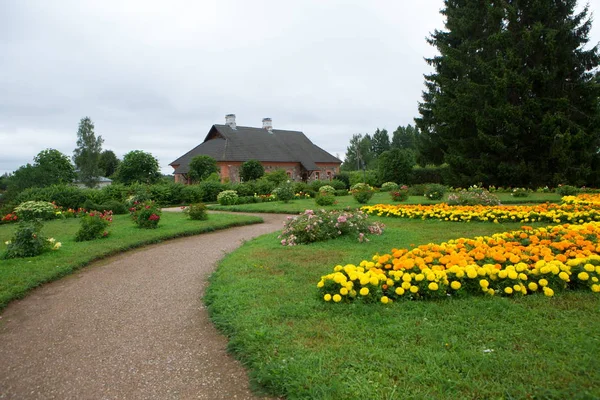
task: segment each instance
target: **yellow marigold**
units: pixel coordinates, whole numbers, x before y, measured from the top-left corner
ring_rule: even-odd
[[[382,302],[380,303],[387,304],[389,302],[389,298],[386,296],[382,296],[380,300]]]
[[[340,289],[340,294],[343,295],[347,295],[349,292],[349,290],[345,287],[344,287]]]
[[[466,271],[467,273],[467,277],[471,279],[473,279],[477,277],[478,275],[476,270],[474,269],[470,269]]]
[[[502,270],[498,272],[498,276],[500,279],[504,279],[508,276],[508,272],[506,270]]]
[[[369,293],[369,289],[365,287],[361,288],[359,293],[363,296],[367,296]]]
[[[461,283],[458,281],[452,281],[450,285],[453,290],[457,290],[461,288]]]
[[[518,279],[518,273],[515,271],[509,271],[508,274],[508,278],[512,280],[514,280]]]
[[[405,293],[405,289],[401,287],[398,287],[395,289],[395,293],[400,296],[404,294]]]
[[[410,288],[410,292],[414,294],[415,293],[417,293],[419,289],[418,286],[411,286]]]
[[[401,286],[406,290],[410,289],[410,288],[412,285],[411,286],[410,282],[403,282]]]
[[[405,282],[410,282],[412,279],[411,275],[407,273],[405,273],[404,275],[403,273],[402,280]]]
[[[519,279],[524,281],[528,280],[528,278],[526,274],[524,273],[519,273],[518,278]]]
[[[369,282],[372,285],[378,285],[379,281],[379,279],[375,276],[371,277],[371,278]]]
[[[532,292],[537,290],[538,289],[538,285],[534,282],[530,282],[528,285],[529,290],[532,291]]]
[[[600,285],[596,284],[595,284],[591,286],[592,291],[596,293],[600,292]]]
[[[422,281],[425,277],[424,274],[418,274],[415,276],[415,280],[418,282]]]
[[[539,280],[538,283],[540,286],[545,287],[548,285],[548,281],[547,280],[542,278],[542,279]]]
[[[588,263],[587,265],[586,263],[584,267],[585,271],[590,272],[594,272],[595,270],[595,269],[594,265]]]
[[[338,302],[340,302],[342,298],[339,294],[334,294],[332,298],[334,299],[332,300],[337,303]]]
[[[587,272],[583,271],[584,272],[580,272],[577,276],[579,280],[585,281],[589,279],[589,274]]]
[[[550,288],[548,287],[544,287],[543,292],[544,290],[544,295],[548,297],[552,297],[554,295],[554,291]]]
[[[511,294],[513,293],[513,289],[510,287],[506,287],[504,290],[505,293],[507,294]]]
[[[330,301],[332,297],[331,294],[325,294],[324,296],[324,300],[326,301]]]
[[[436,275],[433,273],[428,273],[426,277],[428,281],[434,281],[436,279]]]
[[[483,288],[488,288],[489,284],[489,281],[488,281],[484,279],[483,279],[479,281],[480,286]]]
[[[431,291],[437,291],[439,287],[437,283],[433,282],[430,282],[428,286],[428,289]]]
[[[336,265],[334,268],[334,271],[337,272],[342,270],[344,268],[340,265]]]
[[[318,282],[317,286],[318,288],[322,288],[324,285],[324,281],[322,280]]]
[[[563,271],[559,273],[559,278],[564,281],[569,281],[569,274]]]

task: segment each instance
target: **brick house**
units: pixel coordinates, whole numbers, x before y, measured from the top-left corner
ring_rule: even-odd
[[[228,179],[233,182],[240,182],[239,168],[243,162],[253,159],[260,161],[267,173],[277,169],[284,169],[292,181],[330,180],[338,173],[342,161],[315,145],[301,131],[294,131],[273,129],[271,118],[263,118],[263,128],[236,126],[235,114],[228,114],[226,118],[226,125],[213,125],[202,143],[169,164],[174,168],[175,182],[189,183],[189,163],[195,156],[206,155],[215,159],[220,169],[220,175],[222,180]]]

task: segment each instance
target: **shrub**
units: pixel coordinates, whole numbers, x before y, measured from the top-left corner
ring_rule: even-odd
[[[354,171],[350,172],[350,187],[354,186],[358,183],[366,183],[372,186],[380,186],[381,183],[377,173],[377,171],[371,170],[365,171]]]
[[[403,186],[397,188],[390,191],[390,195],[393,201],[399,202],[407,200],[409,195],[409,190],[407,186],[403,185]]]
[[[329,185],[333,187],[337,190],[347,190],[348,186],[344,181],[335,179],[332,179],[329,183]]]
[[[329,185],[323,185],[325,186],[321,186],[318,191],[319,193],[320,194],[325,193],[333,195],[335,194],[335,188]]]
[[[453,193],[449,195],[447,203],[450,205],[499,205],[500,201],[498,197],[486,190],[482,189],[478,191],[468,190],[462,190],[457,193]]]
[[[220,205],[232,205],[236,204],[238,199],[238,195],[236,191],[234,190],[227,190],[220,192],[217,197],[217,200]]]
[[[15,203],[19,204],[28,201],[41,201],[52,202],[58,206],[68,208],[80,208],[87,198],[88,192],[93,192],[66,185],[54,185],[42,188],[30,188],[23,191],[16,196]]]
[[[112,211],[98,212],[100,211],[90,211],[81,217],[80,222],[80,227],[76,234],[75,238],[76,242],[92,240],[108,236],[108,231],[106,230],[112,221]]]
[[[208,216],[207,209],[204,203],[194,203],[196,204],[192,204],[184,209],[184,212],[190,219],[195,220],[207,220]]]
[[[383,192],[387,192],[395,190],[399,188],[399,186],[397,183],[393,182],[386,182],[381,185],[381,191]]]
[[[516,197],[522,198],[530,196],[529,195],[529,193],[527,189],[523,188],[514,188],[511,193],[511,196]]]
[[[444,185],[436,184],[430,184],[425,191],[424,196],[429,199],[432,200],[441,200],[443,197],[447,189]]]
[[[204,193],[202,189],[197,185],[185,185],[181,192],[181,199],[183,203],[189,203],[187,204],[196,203],[202,201]]]
[[[350,186],[350,174],[347,172],[341,172],[333,176],[333,180],[336,180],[341,181],[345,184],[345,188],[349,188]]]
[[[61,247],[61,243],[52,238],[48,239],[41,234],[42,224],[38,219],[33,221],[22,221],[19,225],[11,240],[7,242],[7,252],[1,257],[6,259],[13,258],[33,257],[39,255],[45,251],[52,250],[57,250]]]
[[[261,178],[261,179],[254,181],[255,193],[260,195],[264,195],[271,194],[272,192],[276,187],[276,185],[271,181],[265,178]]]
[[[579,189],[573,186],[567,185],[559,185],[556,189],[556,193],[558,193],[561,197],[566,196],[573,196],[579,193]]]
[[[341,196],[348,196],[350,194],[348,190],[346,189],[342,189],[344,190],[337,190],[335,191],[335,195],[336,197]]]
[[[207,181],[203,181],[198,184],[198,186],[202,192],[202,202],[216,202],[218,194],[227,188],[227,186],[219,182]]]
[[[294,186],[289,180],[273,190],[272,194],[275,196],[276,200],[282,201],[285,203],[287,203],[295,198]]]
[[[287,181],[289,178],[285,170],[279,168],[271,172],[265,173],[264,176],[265,179],[271,181],[274,185],[278,186]]]
[[[130,213],[133,221],[138,227],[146,229],[152,229],[157,228],[160,218],[161,212],[159,208],[157,207],[155,202],[149,201],[145,201],[147,202],[137,203],[130,209]]]
[[[450,184],[451,173],[448,165],[445,164],[440,166],[429,166],[421,167],[417,166],[413,167],[412,174],[412,181],[408,183],[421,184],[431,183],[442,184]]]
[[[127,214],[128,210],[124,203],[114,200],[110,200],[105,203],[100,204],[92,202],[91,200],[88,200],[84,203],[83,208],[89,210],[110,211],[114,214],[118,215]]]
[[[427,184],[416,184],[409,187],[409,195],[416,196],[424,196],[428,186]]]
[[[295,217],[289,217],[284,226],[284,230],[279,237],[282,245],[290,246],[328,240],[343,236],[354,236],[361,242],[368,241],[365,235],[370,233],[380,235],[383,231],[384,225],[379,223],[369,224],[367,221],[368,215],[361,211],[338,210],[330,211],[321,210],[317,211],[307,210],[302,214]]]
[[[47,220],[55,218],[58,211],[55,205],[51,203],[43,201],[28,201],[21,204],[15,208],[15,213],[17,214],[18,218],[24,221],[28,221],[36,219]]]
[[[320,206],[326,206],[335,204],[336,200],[334,194],[332,194],[328,192],[319,192],[315,198],[315,203]]]
[[[350,191],[357,202],[361,204],[366,204],[372,197],[374,193],[373,189],[370,185],[363,183],[358,183],[351,187]]]
[[[304,193],[311,188],[309,186],[307,183],[303,182],[293,182],[293,188],[295,193],[299,193],[302,192]]]

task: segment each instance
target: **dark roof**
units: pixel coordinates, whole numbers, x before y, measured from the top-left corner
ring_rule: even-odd
[[[208,155],[218,161],[231,162],[243,162],[254,159],[264,162],[299,162],[307,170],[319,170],[315,163],[341,163],[342,161],[312,143],[302,132],[274,129],[270,132],[263,128],[258,128],[238,126],[234,130],[228,125],[213,125],[206,137],[204,142],[174,161],[170,165],[179,165],[173,173],[189,173],[189,164],[192,158],[199,155]]]

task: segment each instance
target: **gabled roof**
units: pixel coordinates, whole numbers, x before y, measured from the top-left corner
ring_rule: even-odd
[[[315,163],[336,163],[341,164],[342,161],[312,143],[302,132],[274,129],[270,131],[263,128],[258,128],[238,126],[234,130],[228,125],[213,125],[203,143],[169,164],[176,167],[174,174],[189,172],[189,164],[192,158],[199,155],[208,155],[218,161],[227,162],[243,162],[254,159],[264,162],[299,162],[305,169],[310,171],[319,169]]]

